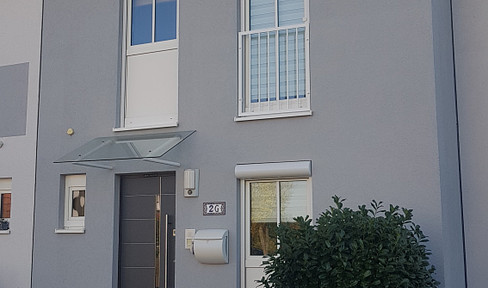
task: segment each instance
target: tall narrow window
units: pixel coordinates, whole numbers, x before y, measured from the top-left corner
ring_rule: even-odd
[[[9,230],[10,226],[11,210],[11,194],[12,178],[5,178],[0,180],[0,230]]]
[[[125,19],[126,27],[126,45],[124,62],[125,68],[121,115],[120,128],[131,128],[166,127],[177,126],[177,76],[178,42],[177,38],[178,32],[178,4],[176,0],[126,0],[126,15]]]
[[[85,226],[85,218],[86,196],[86,175],[81,174],[79,175],[69,175],[65,176],[64,199],[65,197],[64,206],[64,229],[69,230],[84,230]]]
[[[308,0],[245,0],[243,20],[244,26],[239,35],[240,73],[239,82],[239,106],[238,117],[244,118],[248,116],[264,115],[287,116],[291,113],[298,115],[310,115],[310,106],[308,54]]]

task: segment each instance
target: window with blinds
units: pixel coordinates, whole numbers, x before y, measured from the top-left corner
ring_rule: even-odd
[[[308,66],[308,6],[306,0],[248,0],[245,4],[244,23],[243,31],[239,33],[240,70],[239,89],[239,111],[238,116],[244,117],[259,114],[280,114],[300,111],[310,115],[310,104]]]

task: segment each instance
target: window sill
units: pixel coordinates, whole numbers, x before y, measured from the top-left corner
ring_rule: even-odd
[[[55,229],[55,234],[84,234],[85,232],[85,228],[79,227],[81,228],[73,228],[67,229],[63,228],[59,229]]]
[[[158,129],[163,128],[177,127],[178,125],[178,123],[176,122],[171,124],[165,125],[152,125],[136,127],[123,127],[113,128],[113,132],[135,131],[140,130]]]
[[[234,120],[236,122],[248,121],[259,120],[271,119],[282,118],[296,117],[311,116],[312,114],[312,110],[306,110],[304,111],[284,112],[265,114],[247,114],[235,117]]]
[[[0,235],[9,235],[10,234],[10,230],[0,230]]]

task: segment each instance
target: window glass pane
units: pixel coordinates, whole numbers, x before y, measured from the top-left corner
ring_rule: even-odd
[[[276,56],[276,32],[271,32],[273,33],[269,33],[269,67],[269,100],[271,101],[275,101],[276,99],[276,79],[277,75],[276,70],[276,65],[277,61]]]
[[[1,197],[0,201],[1,205],[1,209],[0,218],[10,218],[11,202],[11,193],[4,193],[0,195],[2,196]]]
[[[305,54],[305,28],[298,28],[298,36],[297,34],[298,40],[298,74],[298,94],[299,98],[305,98],[306,90],[305,84],[306,85],[305,79],[306,81]]]
[[[85,199],[85,190],[73,190],[72,193],[72,202],[71,217],[84,217]]]
[[[287,54],[287,30],[280,30],[279,33],[279,100],[283,100],[287,99],[288,94],[287,93],[287,71],[288,67]]]
[[[307,184],[306,181],[290,181],[288,182],[280,182],[280,204],[281,208],[280,211],[280,222],[293,222],[293,218],[300,216],[307,216],[307,195],[306,188]]]
[[[276,238],[272,238],[273,232],[277,225],[277,201],[276,182],[263,182],[259,183],[251,183],[250,186],[250,245],[250,255],[266,255],[275,251],[276,249]]]
[[[176,18],[177,12],[177,5],[176,0],[156,0],[156,5],[155,28],[155,42],[176,39],[176,28],[177,22]]]
[[[261,102],[266,102],[268,99],[268,65],[269,61],[268,48],[268,42],[267,33],[260,33],[259,64],[259,93]]]
[[[132,0],[132,8],[131,31],[131,45],[135,45],[147,43],[152,43],[152,0]]]
[[[296,41],[296,29],[288,29],[287,46],[288,44],[287,55],[287,80],[288,88],[287,86],[288,94],[288,99],[295,99],[297,94],[296,88],[297,70],[296,60],[297,56]]]
[[[250,21],[249,29],[251,30],[267,28],[275,27],[275,0],[249,0],[250,12],[250,17],[249,21]]]
[[[294,25],[298,24],[303,23],[304,11],[304,0],[278,0],[278,9],[279,13],[278,18],[279,18],[278,22],[280,27],[290,25]]]
[[[258,67],[259,51],[258,46],[259,48],[259,38],[258,34],[252,34],[250,38],[250,93],[250,97],[251,103],[258,103],[258,85],[259,71]]]

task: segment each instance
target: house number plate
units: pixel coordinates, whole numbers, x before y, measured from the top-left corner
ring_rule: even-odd
[[[203,215],[205,216],[218,215],[226,215],[226,202],[204,202],[203,205]]]

